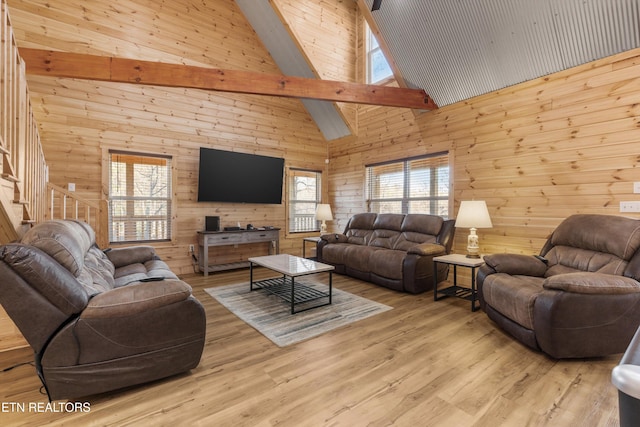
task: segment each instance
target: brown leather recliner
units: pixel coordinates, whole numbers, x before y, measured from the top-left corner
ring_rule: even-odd
[[[35,352],[36,368],[51,400],[77,398],[159,379],[195,368],[199,363],[205,339],[205,314],[202,306],[191,294],[191,286],[179,280],[149,246],[114,249],[105,253],[96,246],[93,230],[87,224],[76,221],[48,221],[37,225],[26,233],[21,242],[0,246],[0,302]]]
[[[624,352],[640,323],[640,221],[619,216],[580,214],[565,219],[549,237],[538,257],[518,254],[496,254],[483,257],[486,263],[478,270],[477,281],[481,308],[502,328],[527,346],[542,351],[555,358],[581,358],[602,356]]]

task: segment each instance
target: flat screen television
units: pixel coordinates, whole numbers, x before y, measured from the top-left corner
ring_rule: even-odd
[[[282,204],[282,196],[284,169],[284,159],[259,155],[234,152],[201,147],[199,161],[198,202],[222,202],[268,204]]]

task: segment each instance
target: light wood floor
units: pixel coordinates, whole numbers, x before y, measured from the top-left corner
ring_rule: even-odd
[[[204,276],[198,275],[184,277],[206,309],[208,321],[207,340],[200,365],[190,373],[146,385],[87,399],[91,407],[89,413],[33,413],[7,410],[7,402],[47,402],[33,367],[27,364],[0,374],[0,425],[99,425],[122,426],[134,425],[199,426],[475,426],[614,426],[618,424],[617,390],[610,384],[610,374],[621,355],[601,359],[556,361],[527,349],[496,328],[483,312],[472,313],[466,301],[450,299],[434,302],[431,292],[419,296],[402,294],[339,275],[334,276],[335,287],[390,305],[395,309],[287,348],[279,348],[229,312],[204,292],[203,288],[247,281],[248,269]],[[29,349],[0,354],[0,369],[33,359]]]

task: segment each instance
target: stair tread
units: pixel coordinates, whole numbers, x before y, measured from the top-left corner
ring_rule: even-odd
[[[13,175],[7,173],[3,173],[1,176],[5,179],[12,182],[20,182],[20,179],[17,177]]]

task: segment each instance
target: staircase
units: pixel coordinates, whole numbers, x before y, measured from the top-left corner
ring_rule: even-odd
[[[31,104],[26,78],[24,62],[20,57],[11,26],[6,0],[0,0],[0,203],[0,245],[18,240],[34,223],[48,219],[69,218],[84,220],[95,229],[97,242],[102,248],[107,246],[108,237],[106,201],[95,202],[84,199],[71,192],[48,182],[48,170]],[[19,331],[4,310],[0,306],[0,352],[28,345]]]
[[[12,29],[6,0],[0,0],[0,33],[2,37],[0,49],[0,244],[15,240],[28,228],[30,223],[44,218],[45,208],[43,196],[47,178],[47,169],[28,91],[24,62],[20,58]]]

